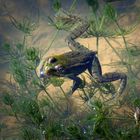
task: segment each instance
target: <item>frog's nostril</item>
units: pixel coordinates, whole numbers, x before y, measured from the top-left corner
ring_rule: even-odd
[[[44,72],[41,71],[40,74],[40,78],[43,78],[44,76]]]

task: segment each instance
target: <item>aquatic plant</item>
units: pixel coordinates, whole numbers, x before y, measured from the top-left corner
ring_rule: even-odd
[[[89,37],[96,37],[97,41],[97,51],[100,46],[99,41],[101,37],[105,39],[108,44],[120,59],[119,61],[111,64],[111,66],[115,65],[126,69],[126,72],[128,77],[127,94],[115,99],[108,100],[108,95],[104,93],[115,93],[115,85],[109,83],[105,84],[99,84],[93,78],[88,75],[91,82],[90,84],[86,82],[84,75],[83,78],[84,89],[81,85],[80,90],[79,105],[75,107],[73,105],[73,99],[66,98],[67,91],[63,90],[63,86],[64,80],[59,78],[54,77],[46,81],[42,81],[37,74],[37,68],[39,63],[42,58],[41,56],[42,52],[33,46],[28,46],[26,42],[28,38],[37,27],[27,19],[26,21],[17,21],[13,16],[10,20],[12,25],[24,33],[26,37],[20,42],[13,45],[6,43],[3,46],[8,54],[8,60],[10,60],[10,72],[11,78],[9,84],[12,85],[7,91],[3,93],[1,99],[3,107],[0,111],[3,115],[11,116],[16,119],[16,126],[18,129],[12,130],[17,132],[14,137],[9,131],[8,136],[2,135],[2,139],[9,139],[40,140],[70,139],[71,140],[90,140],[97,139],[110,140],[114,139],[119,140],[126,140],[138,139],[140,135],[139,119],[134,118],[133,114],[139,115],[140,101],[138,88],[140,79],[139,74],[140,65],[139,60],[140,49],[133,44],[127,42],[125,36],[133,31],[136,26],[134,25],[126,29],[122,28],[118,23],[118,14],[110,5],[106,5],[103,13],[99,13],[98,1],[91,1],[87,1],[90,7],[91,6],[93,11],[96,11],[96,15],[93,15],[87,19],[91,25],[86,35],[83,36],[84,38]],[[57,16],[53,20],[49,18],[52,26],[58,31],[63,30],[70,31],[77,26],[81,22],[82,18],[61,9],[61,1],[54,1],[53,9],[57,12]],[[124,49],[118,50],[111,44],[110,39],[121,36],[124,42]],[[51,84],[57,89],[59,95],[56,98],[48,89]],[[5,131],[8,131],[7,126],[0,124],[0,131],[3,135]],[[114,28],[113,32],[110,28],[105,28],[109,25],[106,23],[111,23]],[[70,10],[73,9],[75,0]],[[52,42],[55,40],[56,34],[54,38],[52,38]],[[74,22],[77,18],[77,23]],[[119,112],[119,109],[124,110]],[[47,48],[50,48],[52,44],[51,45]]]

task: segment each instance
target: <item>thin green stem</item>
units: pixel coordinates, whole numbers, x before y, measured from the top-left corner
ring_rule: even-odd
[[[25,46],[26,42],[26,35],[24,35],[23,40],[23,46]]]
[[[50,101],[56,106],[59,111],[61,111],[57,105],[56,105],[54,100],[53,99],[50,95],[48,91],[46,89],[44,85],[43,84],[43,89],[44,91],[47,95],[48,96]],[[38,79],[40,80],[40,79],[37,74],[36,70],[34,70],[35,73]]]
[[[99,37],[97,35],[96,39],[96,43],[97,55],[99,51]]]
[[[100,23],[99,30],[102,28],[105,18],[105,16],[103,15]]]
[[[124,62],[121,56],[120,55],[112,45],[106,37],[104,37],[104,38],[109,45],[118,57],[120,58],[121,62]]]
[[[106,37],[104,37],[104,38],[109,45],[120,59],[123,65],[124,63],[125,65],[128,70],[128,72],[130,72],[134,75],[130,64],[126,62],[124,62],[122,57],[120,55],[112,45]]]
[[[130,59],[129,57],[128,63],[124,61],[122,57],[120,55],[112,45],[106,37],[104,37],[104,38],[109,45],[120,59],[122,63],[122,64],[126,64],[124,65],[127,69],[129,73],[130,72],[134,77],[135,75],[132,69],[130,63],[129,65]]]
[[[69,103],[70,103],[69,99],[66,94],[61,85],[60,88],[64,95],[67,101],[67,111],[69,107],[68,104]]]
[[[20,118],[19,120],[17,113],[13,110],[13,105],[11,104],[10,106],[13,112],[16,119],[16,120],[20,122]]]
[[[73,0],[72,4],[69,9],[70,14],[74,8],[75,4],[76,4],[77,0]]]
[[[98,17],[96,12],[94,13],[93,11],[93,17],[94,15],[96,28],[98,31],[99,27],[98,29],[99,25],[99,22]]]
[[[117,26],[120,31],[122,37],[127,51],[128,51],[128,47],[127,42],[122,32],[122,30],[118,22],[115,20],[115,22]]]
[[[128,53],[128,63],[126,63],[126,66],[128,70],[128,72],[132,73],[132,75],[134,75],[135,77],[135,75],[131,67],[130,60],[131,62],[130,55],[131,55],[129,51],[127,42],[124,35],[123,36],[122,30],[118,22],[116,20],[115,22],[116,24],[121,33],[121,35],[123,39],[127,53]]]
[[[61,110],[58,106],[54,101],[53,99],[45,88],[44,86],[44,90],[47,95],[50,99],[51,101],[60,112],[61,112]]]
[[[87,95],[84,89],[84,88],[81,89],[85,97],[89,99],[87,100],[90,101],[90,98],[88,94]]]
[[[63,86],[59,86],[61,90],[65,97],[66,97],[66,94],[62,87]]]
[[[57,30],[52,38],[53,38],[48,47],[45,51],[44,53],[45,55],[47,51],[48,52],[55,40],[59,32],[59,30]]]
[[[55,104],[52,97],[51,97],[49,93],[43,85],[43,89],[53,104]]]

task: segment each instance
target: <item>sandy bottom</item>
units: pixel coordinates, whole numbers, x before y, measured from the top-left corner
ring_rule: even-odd
[[[99,41],[99,52],[98,57],[101,63],[102,67],[103,73],[112,72],[125,72],[126,70],[119,67],[113,66],[109,66],[108,64],[115,62],[116,62],[120,59],[119,58],[112,49],[102,37]],[[57,38],[57,39],[53,45],[54,47],[51,48],[44,56],[44,57],[56,54],[61,54],[65,52],[70,51],[66,43],[64,43],[64,38],[59,40],[59,38]],[[127,40],[132,43],[136,44],[139,48],[140,46],[140,26],[138,26],[136,30],[130,35],[127,36]],[[87,47],[91,50],[95,51],[97,50],[96,45],[96,39],[94,38],[90,38],[86,39],[80,39],[76,40],[78,41],[82,44]],[[15,128],[17,122],[16,121],[13,117],[6,117],[2,115],[1,118],[1,123],[6,123],[9,127],[8,126],[10,132],[10,128]],[[116,41],[110,40],[110,42],[115,49],[119,51],[119,50],[124,48],[124,43],[122,39],[123,38],[117,38]],[[10,76],[9,73],[6,72],[9,70],[4,70],[6,69],[0,71],[1,75],[1,82],[2,80],[3,84],[5,80],[8,81],[10,80]],[[59,88],[55,88],[55,87],[51,85],[48,89],[52,96],[56,96],[56,94],[60,94],[57,92],[60,91],[62,95],[64,95],[63,94]],[[61,87],[65,90],[63,91],[68,91],[70,88],[73,82],[68,79],[65,79],[65,83]],[[74,98],[77,100],[73,103],[77,104],[81,104],[79,99],[78,101],[77,98],[81,98],[79,96],[79,94],[77,90],[73,95],[73,99]],[[44,46],[40,49],[45,49],[46,43],[48,40],[46,42],[45,38],[44,40],[38,42],[39,44],[39,46]],[[9,83],[7,82],[5,82],[5,84],[1,85],[0,86],[1,92],[3,92],[5,90],[6,86],[12,86],[7,84]],[[46,25],[45,26],[42,22],[42,27],[40,27],[40,31],[36,32],[41,34]],[[60,45],[56,46],[57,44],[57,40],[59,41]],[[38,39],[33,38],[35,39],[30,39],[33,41]],[[120,109],[119,111],[122,112],[124,111]],[[36,41],[33,43],[37,43]],[[88,79],[86,80],[90,82]],[[127,109],[128,108],[124,109],[127,110]],[[47,45],[49,44],[48,42]],[[51,33],[51,30],[50,31]],[[34,36],[35,38],[35,35]],[[64,46],[66,47],[63,47]]]

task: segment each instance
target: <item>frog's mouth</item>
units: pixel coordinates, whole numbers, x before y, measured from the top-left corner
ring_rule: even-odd
[[[54,74],[58,71],[52,68],[47,69],[45,72],[42,70],[40,72],[40,78],[49,78],[54,75]]]
[[[40,78],[50,78],[52,76],[60,76],[62,72],[63,74],[64,70],[63,66],[62,66],[59,64],[53,67],[54,68],[47,67],[45,70],[41,69],[40,72]]]

